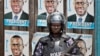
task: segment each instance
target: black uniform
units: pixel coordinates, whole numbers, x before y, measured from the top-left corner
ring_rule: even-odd
[[[68,52],[69,56],[76,55],[76,56],[80,55],[78,56],[83,56],[80,51],[78,47],[75,45],[73,49],[72,47],[69,51],[67,51],[72,44],[73,44],[74,40],[71,38],[67,36],[66,37],[66,38],[61,36],[57,37],[58,38],[51,36],[53,35],[49,35],[45,37],[43,37],[40,39],[34,52],[34,56],[60,56],[62,52],[63,53],[64,53],[68,54],[65,52]],[[67,56],[68,56],[68,55],[67,54]]]

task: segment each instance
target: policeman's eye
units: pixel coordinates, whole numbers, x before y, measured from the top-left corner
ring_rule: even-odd
[[[52,28],[60,28],[62,26],[58,25],[51,25]]]

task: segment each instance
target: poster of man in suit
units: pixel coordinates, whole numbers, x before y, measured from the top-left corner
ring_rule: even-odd
[[[36,31],[42,31],[38,29],[41,29],[42,27],[43,31],[47,31],[46,26],[47,28],[47,19],[48,15],[49,15],[53,12],[59,12],[63,13],[64,8],[63,10],[64,5],[63,4],[63,0],[38,0],[38,12],[37,19],[36,23],[37,21],[38,30]]]
[[[25,31],[17,31],[5,30],[5,37],[4,44],[5,42],[4,46],[5,44],[4,52],[4,56],[29,56],[29,33]]]
[[[83,29],[94,29],[94,19],[95,21],[94,16],[94,0],[68,0],[67,3],[67,17],[68,23],[67,24],[68,26],[66,27],[70,28]]]
[[[38,12],[37,21],[38,19],[42,20],[46,20],[49,14],[51,14],[53,12],[59,12],[63,13],[63,0],[38,0]],[[36,25],[39,26],[46,26],[46,23],[45,25]],[[36,23],[38,24],[38,22]]]
[[[29,5],[29,0],[4,0],[4,25],[7,26],[29,26],[29,14],[28,16],[29,12],[29,7],[28,9]]]

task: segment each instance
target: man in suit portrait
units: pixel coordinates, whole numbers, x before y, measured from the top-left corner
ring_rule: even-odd
[[[37,16],[39,17],[36,19],[46,19],[48,15],[52,13],[52,12],[56,12],[57,11],[57,7],[59,2],[58,0],[44,0],[44,1],[46,12],[44,12]]]
[[[23,11],[24,0],[10,0],[10,4],[11,6],[12,12],[7,13],[4,15],[4,19],[8,19],[21,20],[27,20],[28,18],[28,14],[27,13]]]
[[[74,14],[68,17],[68,21],[71,22],[69,21],[74,22],[94,22],[94,17],[87,12],[88,6],[89,8],[89,4],[88,0],[74,0],[74,6],[76,13],[77,14]]]
[[[9,0],[10,2],[10,4],[12,11],[7,13],[4,15],[4,19],[18,20],[28,20],[28,16],[29,17],[27,13],[25,11],[24,13],[23,6],[25,1],[23,0]],[[25,27],[19,26],[20,24],[18,26],[14,26],[10,25],[11,26],[5,26],[5,29],[10,30],[16,30],[27,31],[28,29],[28,27]],[[6,21],[5,20],[5,22],[6,22]]]
[[[45,6],[46,12],[44,12],[40,14],[37,16],[37,20],[47,20],[47,18],[51,13],[59,11],[57,9],[59,2],[58,0],[44,0],[44,4]],[[42,32],[46,31],[47,32],[48,31],[47,26],[43,26],[43,27],[38,26],[37,31],[44,31]]]
[[[25,56],[23,53],[24,46],[23,41],[23,40],[20,36],[16,35],[15,35],[11,38],[10,43],[11,47],[12,55],[8,55],[11,56]]]
[[[87,23],[87,22],[90,23],[94,23],[94,16],[93,16],[86,10],[90,7],[88,6],[91,5],[89,1],[87,0],[73,0],[74,2],[74,8],[76,12],[76,13],[70,16],[68,16],[68,22],[77,22],[85,24],[84,23],[84,22]],[[68,29],[68,32],[78,33],[87,34],[92,34],[93,32],[93,30],[91,29],[82,29],[74,28],[76,29],[72,28],[74,29]],[[93,12],[92,10],[91,12]],[[93,8],[92,7],[92,9],[93,9]]]

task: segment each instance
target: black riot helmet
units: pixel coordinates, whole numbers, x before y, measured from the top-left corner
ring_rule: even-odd
[[[66,28],[65,25],[66,21],[64,15],[62,13],[58,12],[54,12],[48,16],[47,25],[49,29],[50,33],[51,31],[51,24],[54,23],[61,23],[61,33],[64,33]]]

